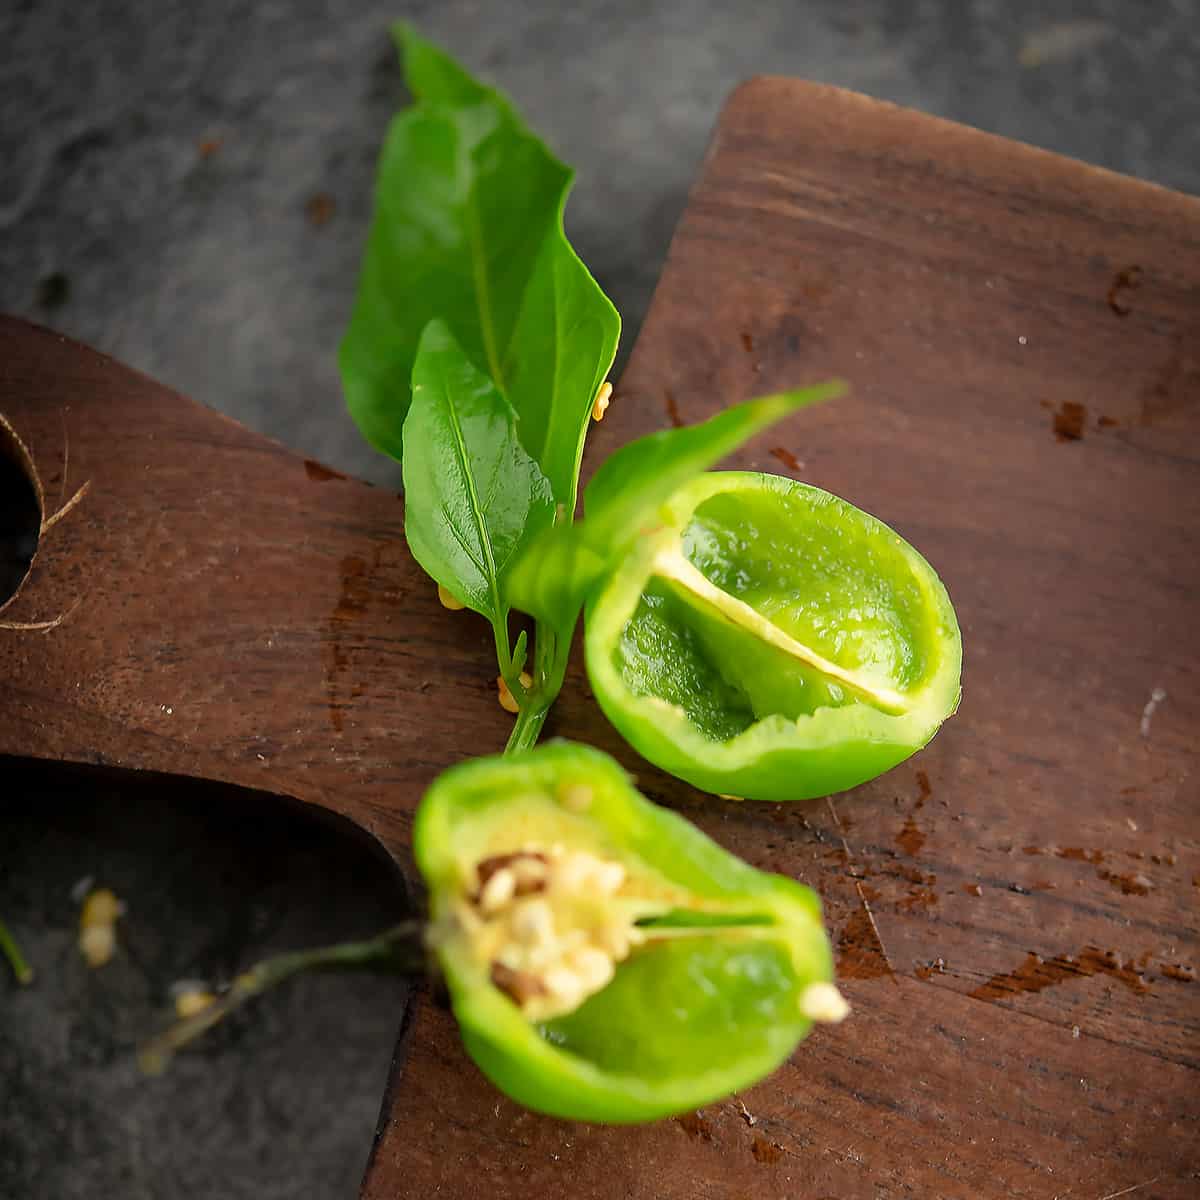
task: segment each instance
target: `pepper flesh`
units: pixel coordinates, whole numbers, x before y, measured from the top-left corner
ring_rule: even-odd
[[[778,476],[725,471],[702,476],[681,488],[659,512],[659,522],[591,596],[585,625],[587,667],[596,698],[622,735],[651,762],[712,793],[778,801],[804,799],[843,790],[881,774],[926,744],[958,702],[962,644],[946,589],[923,558],[884,524],[828,493]]]
[[[842,1016],[821,989],[832,986],[832,959],[815,894],[792,880],[756,871],[724,851],[683,819],[646,801],[611,758],[585,747],[555,741],[525,753],[464,763],[439,777],[421,804],[414,833],[416,859],[431,889],[431,942],[442,964],[467,1050],[494,1083],[527,1107],[567,1118],[612,1122],[642,1121],[685,1111],[750,1085],[782,1063],[817,1018]]]

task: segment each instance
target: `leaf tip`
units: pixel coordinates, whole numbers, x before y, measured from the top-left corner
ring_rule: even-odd
[[[394,21],[389,28],[390,35],[398,51],[402,55],[407,51],[422,43],[424,39],[418,34],[413,23],[402,18]]]
[[[849,384],[839,376],[804,388],[794,389],[763,398],[763,406],[782,412],[790,412],[839,398],[849,391]]]

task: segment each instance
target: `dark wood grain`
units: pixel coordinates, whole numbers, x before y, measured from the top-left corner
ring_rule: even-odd
[[[963,708],[923,754],[878,781],[832,801],[792,806],[726,803],[700,796],[635,759],[603,721],[576,666],[549,729],[600,745],[637,770],[644,788],[757,865],[799,876],[822,892],[854,1018],[812,1037],[781,1072],[736,1100],[644,1129],[603,1129],[540,1119],[503,1100],[466,1061],[447,1012],[419,1003],[398,1054],[364,1196],[637,1197],[1100,1197],[1183,1198],[1200,1188],[1200,949],[1196,913],[1200,892],[1200,202],[834,89],[768,78],[741,88],[726,107],[631,364],[589,449],[589,465],[636,433],[702,417],[753,393],[841,374],[854,386],[850,398],[798,416],[739,457],[742,464],[796,473],[878,514],[915,543],[942,574],[958,607],[966,650]],[[371,832],[406,867],[411,809],[440,767],[503,740],[508,720],[495,703],[492,651],[482,622],[445,611],[403,547],[401,500],[322,470],[93,353],[13,322],[0,324],[0,408],[32,451],[51,512],[86,479],[87,496],[45,535],[28,582],[0,620],[23,623],[71,614],[49,633],[0,632],[0,752],[198,775],[288,794],[336,810]],[[56,483],[69,440],[69,478]]]

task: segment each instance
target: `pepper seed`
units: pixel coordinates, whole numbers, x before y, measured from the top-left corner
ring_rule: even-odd
[[[438,599],[442,606],[451,611],[460,611],[466,608],[465,604],[456,597],[447,589],[443,585],[438,584],[437,589]]]
[[[549,906],[544,900],[537,899],[526,902],[518,907],[512,918],[512,928],[515,935],[524,943],[535,946],[542,945],[550,941],[554,934],[554,925],[553,916]]]
[[[849,1015],[850,1008],[846,1000],[834,984],[826,982],[817,982],[807,986],[799,997],[799,1004],[802,1015],[815,1022],[828,1023],[839,1023]]]
[[[516,890],[516,880],[511,868],[502,868],[491,875],[480,891],[479,906],[484,913],[489,914],[497,912],[512,900]]]
[[[601,385],[595,397],[591,414],[593,420],[598,422],[602,420],[609,406],[613,388],[611,383],[607,381]]]
[[[585,990],[590,994],[603,988],[615,975],[615,967],[611,959],[603,951],[593,947],[584,947],[573,954],[570,961]]]
[[[581,813],[586,811],[590,808],[593,797],[592,789],[587,784],[571,784],[562,786],[559,792],[559,799],[562,806],[572,812]]]

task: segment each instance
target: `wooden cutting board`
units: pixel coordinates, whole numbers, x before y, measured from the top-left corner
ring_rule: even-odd
[[[463,1055],[450,1014],[424,998],[413,1004],[397,1054],[362,1195],[372,1197],[951,1197],[1185,1198],[1200,1194],[1200,937],[1200,201],[858,96],[789,80],[760,78],[735,92],[722,116],[630,366],[588,452],[590,466],[626,439],[758,393],[841,374],[854,386],[851,397],[798,416],[738,457],[739,464],[789,473],[839,493],[897,527],[940,571],[958,607],[966,652],[963,705],[926,752],[872,784],[827,802],[741,805],[701,796],[636,759],[603,720],[576,665],[548,730],[602,746],[636,771],[648,795],[681,811],[754,865],[798,876],[822,892],[853,1019],[814,1034],[770,1081],[697,1114],[633,1130],[572,1125],[530,1115],[492,1090]],[[322,805],[367,830],[408,870],[412,808],[435,773],[467,754],[504,744],[508,720],[495,703],[493,651],[482,621],[445,611],[405,549],[401,498],[329,472],[83,347],[15,321],[0,322],[0,409],[32,454],[50,516],[86,482],[80,502],[44,532],[31,575],[0,621],[65,620],[49,631],[0,630],[0,753],[220,779]]]

